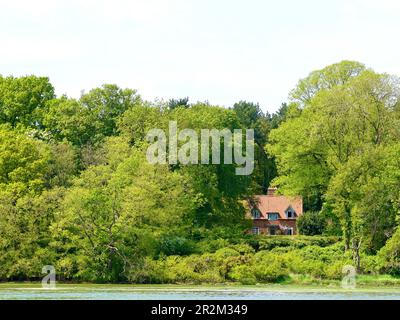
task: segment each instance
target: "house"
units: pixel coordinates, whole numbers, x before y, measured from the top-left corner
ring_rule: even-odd
[[[293,197],[288,197],[281,195],[277,195],[277,188],[269,188],[266,195],[259,195],[248,201],[249,209],[248,215],[253,220],[252,234],[275,235],[293,235],[297,234],[296,221],[299,216],[303,214],[303,200],[301,196]]]

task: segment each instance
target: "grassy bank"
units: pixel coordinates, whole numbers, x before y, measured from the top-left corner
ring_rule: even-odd
[[[335,290],[342,290],[341,280],[328,280],[314,278],[309,276],[299,275],[290,275],[292,276],[279,283],[258,283],[251,285],[244,285],[237,282],[193,284],[125,284],[98,284],[83,282],[57,282],[57,288],[70,288],[74,287],[83,288],[93,288],[102,289],[112,288],[163,289],[192,289],[196,290],[209,289],[253,289],[296,290],[306,289]],[[356,277],[356,290],[383,289],[381,290],[390,289],[400,290],[400,278],[389,275],[360,275]],[[42,288],[41,281],[22,281],[20,282],[4,282],[0,283],[0,290],[5,289],[32,288]]]

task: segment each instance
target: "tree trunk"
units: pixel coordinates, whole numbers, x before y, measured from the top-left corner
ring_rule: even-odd
[[[347,205],[346,205],[344,209],[345,210],[344,215],[345,220],[344,225],[344,231],[345,245],[345,249],[346,251],[350,249],[351,247],[352,229],[351,212]]]
[[[357,273],[359,273],[361,272],[360,261],[360,250],[362,238],[358,238],[357,239],[353,239],[353,247],[352,245],[353,253],[353,257],[354,263],[356,267]]]

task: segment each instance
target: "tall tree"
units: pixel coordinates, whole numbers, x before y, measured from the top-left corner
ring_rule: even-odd
[[[342,204],[337,213],[342,217],[342,223],[348,249],[353,235],[353,220],[351,214],[354,204],[351,200],[350,190],[344,185],[332,194],[332,179],[342,172],[351,159],[381,145],[386,145],[396,141],[399,134],[398,124],[398,115],[395,111],[399,102],[399,93],[398,82],[388,75],[375,73],[369,69],[359,73],[358,63],[354,72],[349,72],[348,63],[345,62],[323,70],[337,71],[337,77],[329,71],[327,78],[340,79],[336,81],[330,81],[331,85],[324,88],[318,92],[314,92],[312,97],[306,103],[298,116],[288,120],[271,133],[271,145],[267,148],[276,156],[280,175],[275,181],[283,191],[292,194],[302,194],[307,199],[316,199],[319,207],[313,209],[320,209],[324,199]],[[325,198],[327,194],[331,194],[330,198]],[[358,178],[353,175],[354,181]]]
[[[0,75],[0,123],[9,123],[14,127],[19,123],[25,126],[35,127],[40,127],[40,110],[43,109],[47,101],[55,98],[54,89],[47,77],[26,76],[17,78],[10,76],[4,78]]]
[[[268,140],[268,136],[271,129],[271,122],[269,117],[263,113],[259,105],[251,102],[241,101],[234,104],[233,109],[237,115],[243,128],[254,130],[255,144],[255,171],[252,176],[255,184],[254,189],[254,193],[265,193],[267,190],[271,182],[276,175],[276,169],[274,159],[268,156],[265,150],[265,146]]]

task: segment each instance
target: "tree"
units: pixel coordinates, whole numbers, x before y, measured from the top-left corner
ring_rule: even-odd
[[[74,99],[69,99],[65,96],[51,101],[47,104],[47,109],[43,116],[43,125],[52,138],[58,141],[66,140],[74,145],[74,146],[81,147],[87,144],[93,144],[103,139],[103,135],[99,132],[97,122],[96,115],[78,101]]]
[[[178,170],[183,174],[188,176],[199,200],[199,204],[196,210],[193,222],[196,227],[215,228],[213,227],[223,226],[227,227],[237,225],[243,226],[244,220],[244,209],[242,204],[238,201],[244,199],[248,195],[251,182],[251,176],[237,176],[235,170],[236,164],[225,164],[221,161],[221,165],[203,164],[204,165],[171,166],[173,170]],[[236,114],[233,110],[229,110],[219,107],[200,103],[191,106],[189,109],[177,108],[167,114],[169,120],[177,121],[179,128],[190,128],[195,130],[200,137],[200,129],[227,129],[232,130],[241,128],[241,124]],[[223,150],[225,141],[221,138],[221,150]],[[210,159],[209,163],[211,163],[211,151],[210,154]]]
[[[253,129],[256,143],[255,147],[255,171],[253,175],[253,180],[255,184],[254,193],[265,193],[270,185],[271,182],[276,175],[276,169],[274,160],[265,152],[265,146],[268,140],[268,136],[271,129],[270,119],[262,111],[258,104],[244,101],[239,102],[234,104],[233,109],[238,117],[243,127],[247,129]]]
[[[64,188],[57,188],[37,194],[31,193],[16,193],[16,189],[10,186],[0,191],[0,263],[2,267],[0,269],[0,279],[5,280],[18,280],[39,279],[42,277],[41,272],[43,265],[55,265],[57,256],[51,245],[53,239],[50,226],[54,220],[54,215],[57,211],[62,201]]]
[[[157,105],[153,105],[149,103],[139,103],[133,108],[131,108],[125,112],[123,116],[119,119],[118,126],[118,130],[129,140],[132,145],[138,145],[142,144],[145,140],[147,134],[151,129],[158,128],[162,129],[167,130],[168,126],[168,121],[167,116],[161,106]]]
[[[244,221],[244,209],[238,200],[243,198],[247,195],[251,177],[237,176],[235,172],[236,164],[220,165],[205,164],[191,165],[183,165],[179,164],[170,164],[171,171],[178,172],[188,178],[198,200],[198,205],[192,218],[187,224],[192,231],[196,228],[203,227],[211,228],[222,225],[226,226],[240,224]],[[189,108],[176,108],[172,110],[159,105],[154,105],[145,103],[129,110],[124,114],[119,123],[120,132],[127,138],[134,147],[141,147],[145,149],[148,145],[145,138],[148,131],[155,128],[162,129],[169,140],[169,121],[176,121],[179,129],[189,128],[195,130],[200,137],[200,129],[223,129],[227,128],[231,130],[241,128],[240,122],[233,110],[227,110],[223,108],[200,103],[193,105]],[[224,146],[224,142],[221,138],[221,151]]]
[[[349,61],[345,60],[345,61],[330,65],[322,69],[310,73],[306,78],[299,81],[295,89],[290,94],[291,100],[302,105],[309,103],[314,96],[319,92],[323,90],[329,90],[337,86],[346,84],[351,78],[359,76],[366,69],[365,65],[355,61]]]
[[[316,235],[320,235],[324,233],[326,225],[326,221],[322,215],[321,217],[321,214],[317,212],[307,212],[300,216],[297,220],[297,227],[300,234],[310,236]]]
[[[43,189],[46,182],[45,178],[49,168],[49,163],[51,159],[50,149],[45,143],[36,140],[28,136],[22,131],[13,130],[9,125],[0,125],[0,190],[9,186],[18,189],[37,191]]]
[[[95,145],[103,141],[105,137],[117,135],[117,122],[124,112],[140,104],[141,100],[135,90],[127,89],[122,89],[115,85],[104,84],[101,88],[96,88],[85,94],[78,100],[70,99],[65,96],[48,102],[46,109],[43,113],[43,120],[44,128],[52,135],[50,136],[58,141],[65,139],[80,148],[86,145]]]
[[[279,127],[281,123],[285,121],[289,112],[291,107],[294,107],[291,105],[286,104],[288,103],[283,103],[280,107],[277,112],[276,112],[270,116],[270,123],[271,129],[275,129]]]
[[[93,89],[88,93],[81,96],[80,101],[84,107],[88,109],[90,113],[94,115],[97,133],[105,137],[115,135],[117,132],[117,123],[118,119],[124,112],[140,103],[141,99],[136,90],[128,89],[122,89],[114,84],[104,84],[102,87]]]
[[[356,241],[363,241],[366,249],[372,253],[376,253],[386,242],[393,233],[397,224],[396,221],[400,207],[397,200],[400,196],[397,186],[400,181],[400,163],[398,157],[400,147],[399,143],[394,145],[373,147],[367,150],[362,154],[352,157],[342,169],[332,180],[327,197],[336,207],[336,211],[340,212],[339,207],[347,204],[351,208],[349,214],[349,218],[351,218],[351,231],[353,235],[357,237]],[[345,195],[340,196],[344,189],[346,190]]]
[[[11,76],[4,78],[0,75],[0,123],[9,123],[13,128],[19,124],[36,128],[41,126],[40,115],[40,111],[44,108],[46,103],[55,97],[54,89],[47,77],[28,76],[16,78]]]
[[[58,219],[53,226],[54,246],[61,254],[59,262],[60,267],[64,265],[72,265],[76,269],[73,277],[95,281],[121,281],[126,280],[129,274],[141,263],[145,256],[150,256],[155,253],[156,243],[164,233],[168,233],[180,226],[185,216],[189,214],[193,206],[191,192],[186,183],[184,177],[175,172],[170,172],[167,166],[152,166],[145,161],[143,153],[138,150],[132,150],[129,156],[123,160],[115,158],[111,151],[116,147],[112,147],[108,155],[109,160],[107,165],[94,166],[85,171],[80,178],[76,180],[73,187],[68,190]]]
[[[333,182],[340,177],[352,159],[356,159],[361,154],[367,153],[372,149],[393,143],[399,135],[397,107],[399,103],[399,85],[396,79],[385,74],[377,74],[369,70],[365,70],[360,73],[358,67],[353,71],[349,72],[348,62],[330,67],[316,73],[320,76],[329,71],[325,78],[332,79],[319,92],[313,91],[312,97],[306,101],[303,108],[298,116],[288,119],[279,128],[272,131],[270,136],[271,142],[267,149],[276,157],[280,176],[275,181],[283,191],[289,194],[302,194],[308,203],[314,198],[313,202],[319,203],[315,209],[320,210],[324,199],[336,204],[336,212],[341,218],[347,248],[350,248],[350,243],[353,236],[353,219],[351,213],[355,204],[352,199],[351,181],[357,181],[357,174],[349,174],[349,186]],[[332,70],[336,72],[337,76],[332,75]]]
[[[0,125],[0,263],[2,267],[0,273],[0,279],[24,279],[38,277],[42,266],[53,263],[54,253],[48,248],[51,241],[49,229],[55,210],[61,201],[63,190],[62,186],[67,186],[69,180],[75,171],[74,154],[67,145],[48,145],[42,141],[38,141],[21,130],[12,129],[10,125]],[[60,151],[64,152],[61,159]]]
[[[400,276],[400,260],[399,256],[400,246],[400,229],[397,229],[393,235],[383,248],[379,251],[378,255],[380,262],[380,266],[386,274],[387,273],[397,276]]]
[[[233,109],[237,115],[241,122],[246,128],[250,128],[254,127],[257,122],[264,117],[264,115],[259,105],[251,102],[241,101],[239,102],[234,104]]]
[[[177,99],[170,99],[168,102],[168,107],[171,111],[172,110],[178,107],[189,108],[190,106],[189,102],[189,98],[187,97],[183,98]]]

